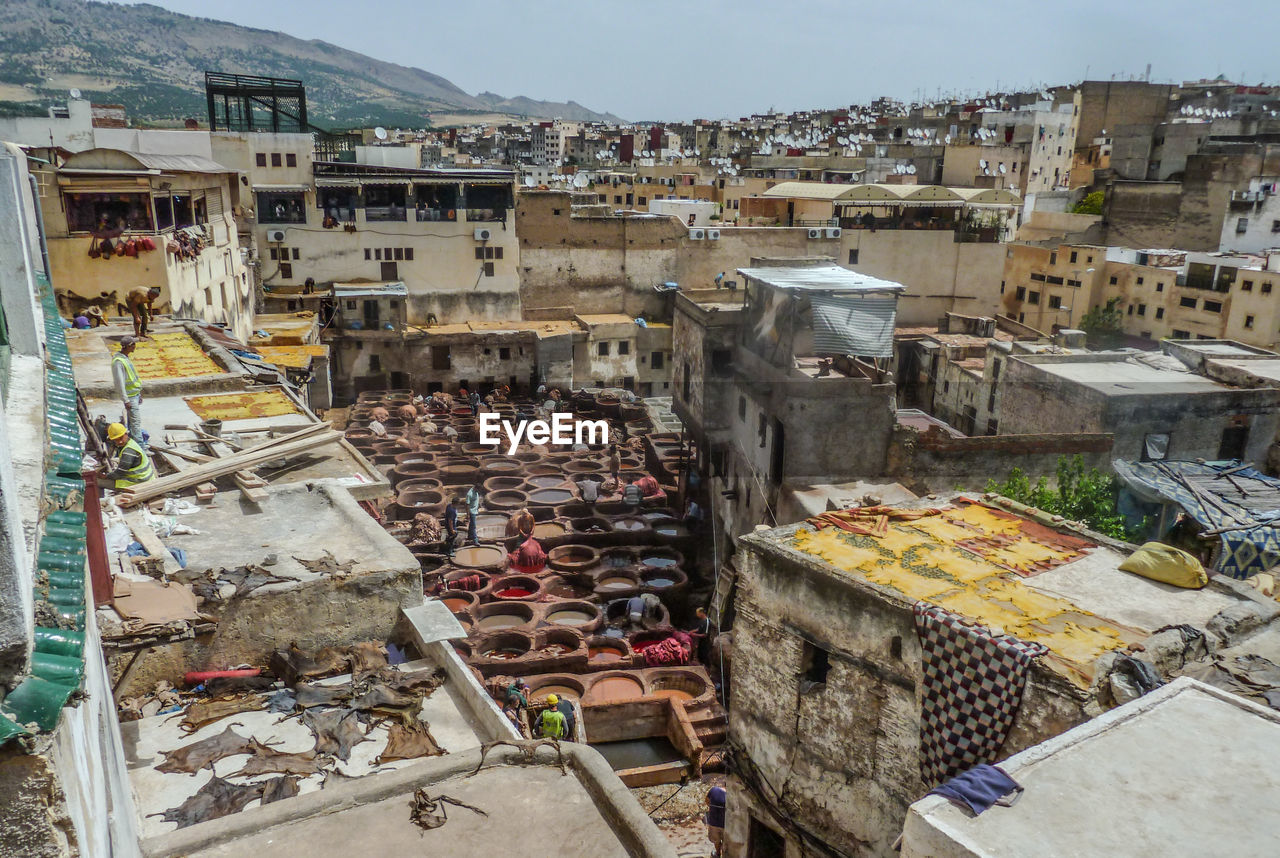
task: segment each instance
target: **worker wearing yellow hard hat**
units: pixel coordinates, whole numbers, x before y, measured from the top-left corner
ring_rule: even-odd
[[[535,732],[538,736],[559,740],[567,737],[565,718],[558,707],[560,700],[556,694],[549,694],[545,700],[549,706],[539,716],[534,725]]]
[[[124,489],[155,479],[155,470],[148,456],[139,443],[129,435],[127,428],[122,423],[111,423],[107,429],[107,438],[118,450],[114,467],[109,464],[103,464],[103,474],[105,478],[113,480],[115,489]]]

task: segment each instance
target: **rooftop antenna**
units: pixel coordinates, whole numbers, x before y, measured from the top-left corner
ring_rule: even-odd
[[[71,88],[69,94],[72,99],[81,99],[81,91],[77,88]]]
[[[376,139],[380,141],[385,141],[388,137],[387,130],[381,126],[374,127],[373,133]]]

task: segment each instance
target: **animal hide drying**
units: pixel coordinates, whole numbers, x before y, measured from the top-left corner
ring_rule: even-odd
[[[281,799],[293,797],[299,794],[299,776],[288,775],[269,779],[262,782],[263,790],[261,803],[265,805]]]
[[[262,695],[251,694],[234,697],[227,697],[193,703],[188,707],[180,724],[180,728],[187,734],[191,734],[206,726],[229,716],[249,711],[258,711],[263,707],[265,699]]]
[[[158,771],[173,773],[185,772],[193,775],[198,771],[225,757],[253,753],[256,742],[237,734],[232,728],[234,724],[228,726],[223,732],[215,736],[187,745],[175,750],[162,752],[166,758],[164,762],[155,767]]]
[[[419,721],[407,726],[399,721],[391,723],[386,747],[373,764],[378,765],[388,762],[399,760],[441,755],[445,753],[431,734],[428,725]]]
[[[351,748],[355,745],[370,740],[361,729],[358,714],[354,709],[335,709],[323,712],[313,709],[307,709],[301,714],[301,722],[311,730],[316,739],[315,752],[335,757],[345,762],[349,760]]]
[[[215,776],[180,805],[150,816],[159,816],[168,822],[175,822],[180,829],[202,822],[219,818],[241,811],[251,802],[262,797],[265,784],[234,785],[224,779]]]
[[[298,708],[307,708],[315,706],[333,706],[345,703],[352,696],[352,689],[350,684],[344,684],[323,686],[307,683],[301,683],[296,686],[296,704]]]
[[[276,751],[254,740],[253,745],[253,754],[239,771],[228,777],[249,777],[271,773],[277,773],[308,776],[319,772],[331,762],[331,758],[319,756],[313,751],[298,753],[287,753]]]

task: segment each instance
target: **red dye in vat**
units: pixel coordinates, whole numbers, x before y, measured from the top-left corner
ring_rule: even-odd
[[[656,640],[634,641],[631,644],[633,651],[641,652],[651,647],[664,642],[666,638]]]
[[[495,595],[501,598],[520,598],[530,596],[532,591],[517,587],[512,587],[496,592]]]

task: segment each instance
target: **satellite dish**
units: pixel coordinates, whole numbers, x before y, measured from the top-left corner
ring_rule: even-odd
[[[907,167],[907,173],[913,175],[917,173],[917,169],[913,163]]]
[[[71,88],[69,94],[72,99],[81,99],[81,91],[77,88]]]
[[[574,177],[574,185],[579,188],[584,188],[590,183],[586,175],[579,173]]]
[[[535,187],[536,183],[535,178],[531,176],[527,176],[524,180],[525,186],[531,188]]]
[[[1007,168],[1005,164],[1001,162],[998,167],[999,171],[1002,175],[1007,173]]]
[[[381,126],[377,126],[373,131],[375,138],[381,141],[387,140],[388,135],[386,129]]]
[[[948,145],[951,143],[951,137],[948,133],[948,135],[946,135],[944,139],[944,143]]]
[[[988,161],[982,158],[979,162],[979,167],[985,170],[988,166]]]

